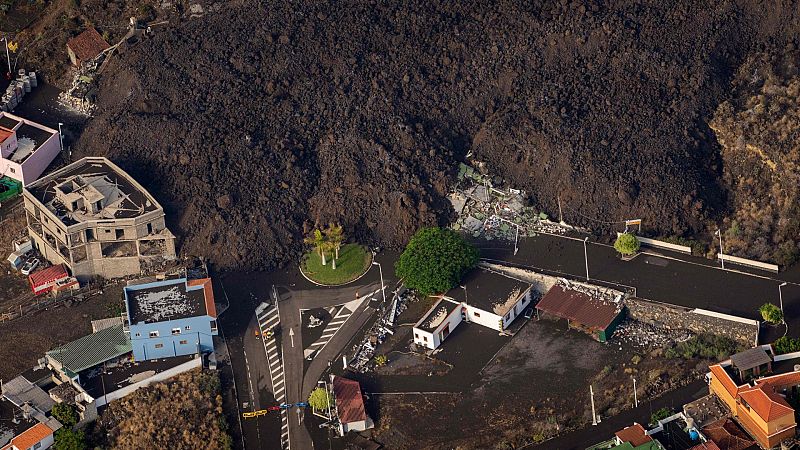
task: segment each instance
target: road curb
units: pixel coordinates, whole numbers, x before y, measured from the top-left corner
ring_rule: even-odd
[[[299,272],[306,280],[315,285],[321,287],[338,287],[345,286],[354,282],[362,278],[371,270],[372,264],[374,260],[375,255],[372,253],[370,253],[370,260],[365,271],[364,271],[359,275],[355,278],[351,280],[341,284],[325,284],[317,282],[308,277],[304,272],[302,268],[302,263],[298,265]]]

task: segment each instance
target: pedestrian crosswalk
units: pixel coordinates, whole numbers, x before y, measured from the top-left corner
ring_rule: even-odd
[[[279,309],[273,305],[262,308],[256,309],[257,316],[260,334],[261,334],[271,378],[272,390],[276,400],[279,404],[286,403],[286,392],[285,377],[281,352],[277,340],[277,333],[267,338],[267,330],[277,330],[280,323]],[[280,409],[281,425],[281,448],[286,449],[290,449],[289,440],[289,414],[288,409]]]
[[[323,331],[321,336],[307,348],[305,350],[306,357],[308,357],[316,354],[323,349],[336,333],[345,323],[349,319],[353,312],[345,306],[338,307],[338,309],[332,319],[327,325]]]

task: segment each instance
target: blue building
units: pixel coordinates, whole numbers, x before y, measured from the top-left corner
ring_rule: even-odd
[[[184,278],[173,279],[126,286],[124,292],[127,314],[125,329],[129,336],[135,361],[140,361],[214,351],[213,336],[218,334],[217,317],[210,278],[191,280]]]

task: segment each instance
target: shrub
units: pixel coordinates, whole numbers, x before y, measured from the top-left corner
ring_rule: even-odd
[[[783,313],[779,307],[771,303],[765,303],[758,309],[763,319],[769,323],[778,324],[783,322]]]
[[[433,227],[422,229],[413,236],[398,260],[395,266],[397,276],[403,279],[406,286],[415,290],[424,295],[445,292],[457,285],[465,273],[477,264],[479,257],[478,250],[457,233],[452,230]]]
[[[667,407],[663,407],[651,414],[650,423],[654,425],[660,420],[662,420],[672,415],[672,411]]]
[[[681,357],[686,359],[701,358],[721,360],[726,358],[738,350],[737,342],[725,337],[707,334],[701,334],[679,343],[672,347],[665,350],[664,355],[668,358],[674,358]]]
[[[79,420],[79,416],[77,412],[74,407],[69,404],[65,403],[58,403],[53,406],[51,412],[52,416],[58,420],[64,427],[69,428],[77,424]]]
[[[385,365],[388,361],[388,359],[386,355],[381,354],[376,356],[375,355],[375,360],[376,366],[380,367]]]
[[[777,355],[778,354],[792,353],[795,352],[800,351],[800,339],[792,338],[788,336],[784,336],[777,339],[773,344],[773,348]]]
[[[326,389],[318,387],[313,390],[310,395],[308,401],[309,405],[318,411],[322,411],[326,410],[330,407],[332,407],[333,399],[330,393]]]
[[[53,448],[56,450],[85,450],[87,447],[84,434],[81,430],[74,430],[68,427],[63,427],[56,432],[54,438],[54,443]]]
[[[639,250],[640,246],[640,242],[633,234],[629,233],[623,233],[618,237],[614,243],[614,247],[620,254],[625,255],[631,255],[635,253]]]

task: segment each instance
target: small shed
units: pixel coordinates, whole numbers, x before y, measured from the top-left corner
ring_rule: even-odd
[[[364,402],[360,388],[360,384],[356,381],[341,377],[335,376],[332,381],[335,400],[336,409],[339,420],[339,431],[342,436],[349,431],[364,431],[374,426],[372,421],[366,413]]]
[[[587,332],[601,342],[605,342],[610,338],[617,326],[624,318],[623,309],[620,304],[594,297],[580,291],[557,285],[552,287],[536,306],[537,311],[557,317],[567,319],[570,326]]]
[[[740,379],[745,379],[745,375],[748,371],[752,371],[752,376],[759,376],[764,368],[767,372],[771,372],[772,357],[761,347],[755,347],[730,356],[732,364],[739,372]]]
[[[91,27],[75,37],[68,40],[67,45],[67,50],[71,63],[75,66],[79,66],[86,62],[90,61],[99,56],[102,52],[110,47],[106,40],[99,34],[95,28]]]
[[[33,292],[37,295],[43,294],[51,291],[55,287],[58,282],[69,278],[69,275],[63,264],[58,264],[33,273],[29,277],[29,281]]]

